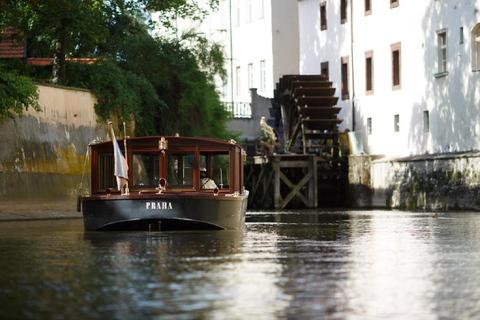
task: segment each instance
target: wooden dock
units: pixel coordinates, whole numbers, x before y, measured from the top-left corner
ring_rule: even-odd
[[[267,157],[261,156],[252,156],[248,158],[245,170],[245,185],[250,191],[249,204],[250,208],[273,208],[277,209],[292,208],[311,208],[331,206],[342,206],[346,196],[345,192],[348,178],[348,165],[346,157],[348,152],[342,144],[340,137],[343,133],[339,131],[339,126],[342,121],[338,116],[341,110],[337,105],[338,99],[335,95],[336,90],[326,75],[283,75],[277,83],[271,113],[275,118],[275,129],[277,134],[284,133],[280,139],[283,143],[284,153]]]
[[[331,166],[325,166],[325,160],[314,155],[289,154],[287,155],[274,155],[270,157],[258,156],[252,157],[248,157],[245,170],[246,187],[250,192],[248,207],[255,209],[267,209],[272,208],[276,209],[295,208],[317,208],[319,204],[337,205],[341,199],[338,194],[339,187],[343,182],[338,173],[328,170]]]

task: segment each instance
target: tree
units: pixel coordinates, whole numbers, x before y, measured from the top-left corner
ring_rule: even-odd
[[[173,28],[171,22],[176,18],[187,18],[193,20],[202,20],[205,16],[209,14],[209,11],[217,8],[220,0],[138,0],[144,5],[146,10],[162,12],[160,23],[167,27]]]
[[[4,4],[4,11],[1,23],[8,25],[19,31],[19,35],[26,37],[30,56],[54,57],[52,83],[62,84],[65,76],[65,56],[75,56],[78,51],[87,48],[91,51],[106,34],[105,19],[103,8],[103,1],[99,0],[6,0]]]
[[[191,14],[194,19],[201,19],[206,12],[205,3],[212,7],[218,4],[218,0],[200,1],[192,0],[35,0],[8,0],[0,3],[9,13],[0,15],[0,24],[13,26],[29,39],[31,53],[44,57],[55,48],[56,61],[54,71],[58,83],[90,89],[97,96],[96,113],[104,118],[115,115],[122,121],[136,120],[136,135],[176,134],[195,136],[208,136],[229,139],[235,137],[225,128],[229,115],[225,110],[214,87],[213,76],[225,74],[223,68],[224,60],[222,48],[204,39],[187,35],[190,41],[155,39],[148,33],[148,22],[146,9],[161,10],[163,22],[173,15],[184,17]],[[97,63],[90,65],[74,63],[65,63],[65,56],[76,57],[95,57]]]
[[[42,111],[38,102],[38,93],[37,88],[28,77],[22,76],[15,72],[7,69],[4,64],[0,63],[0,123],[3,123],[7,119],[15,119],[16,116],[23,116],[23,109],[27,109],[31,107],[38,111]]]
[[[180,42],[174,40],[132,37],[124,43],[125,46],[119,59],[123,68],[146,78],[156,89],[157,95],[168,107],[155,116],[156,132],[160,134],[178,134],[192,136],[207,136],[221,138],[233,138],[226,128],[226,123],[229,118],[229,114],[221,103],[210,75],[202,71],[195,54]]]

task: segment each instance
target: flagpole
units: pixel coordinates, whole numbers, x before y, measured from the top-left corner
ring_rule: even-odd
[[[125,159],[129,158],[128,157],[127,152],[127,141],[126,128],[126,124],[127,123],[123,122],[124,132],[124,141]],[[128,179],[125,188],[125,194],[128,195],[129,195]]]

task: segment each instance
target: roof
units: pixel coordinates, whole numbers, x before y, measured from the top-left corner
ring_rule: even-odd
[[[54,58],[27,58],[26,64],[30,65],[35,66],[45,66],[53,64]],[[99,60],[98,58],[66,58],[65,61],[70,62],[75,62],[87,64],[92,64]]]
[[[24,58],[24,47],[23,43],[16,39],[13,39],[10,37],[16,33],[12,29],[7,27],[7,29],[1,34],[0,45],[0,58]]]
[[[12,36],[18,33],[8,26],[5,31],[0,34],[0,58],[10,59],[11,58],[18,58],[22,59],[26,57],[26,54],[23,42],[18,41],[20,40],[12,38]],[[27,58],[26,63],[33,66],[43,66],[52,65],[54,58]],[[99,60],[98,58],[67,58],[64,60],[71,62],[75,62],[88,64],[92,64]]]
[[[135,149],[148,150],[159,150],[159,142],[162,137],[168,141],[168,147],[202,147],[208,147],[213,149],[218,148],[218,150],[224,150],[231,147],[240,148],[241,150],[241,145],[232,140],[229,141],[220,139],[201,137],[166,136],[147,136],[149,137],[136,137],[127,139],[128,148],[131,150]],[[112,145],[112,141],[107,141],[89,145],[95,149],[101,149],[105,147],[110,149]],[[118,139],[118,144],[123,145],[123,139]]]

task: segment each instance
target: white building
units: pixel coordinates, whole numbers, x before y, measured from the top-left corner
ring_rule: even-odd
[[[176,21],[179,32],[192,29],[223,45],[228,62],[226,66],[228,76],[227,84],[223,85],[219,80],[217,84],[221,95],[221,99],[230,107],[235,105],[237,116],[242,117],[243,110],[249,110],[251,100],[250,89],[256,88],[259,95],[268,98],[273,97],[276,82],[285,74],[298,74],[299,70],[298,17],[298,6],[296,1],[292,0],[220,0],[218,10],[207,16],[203,23],[182,20]]]
[[[340,117],[344,119],[341,129],[360,131],[363,138],[363,149],[368,154],[392,157],[460,151],[480,150],[480,1],[470,0],[366,0],[362,1],[342,0],[298,0],[300,47],[300,74],[327,73],[337,89],[338,105],[343,108]]]

